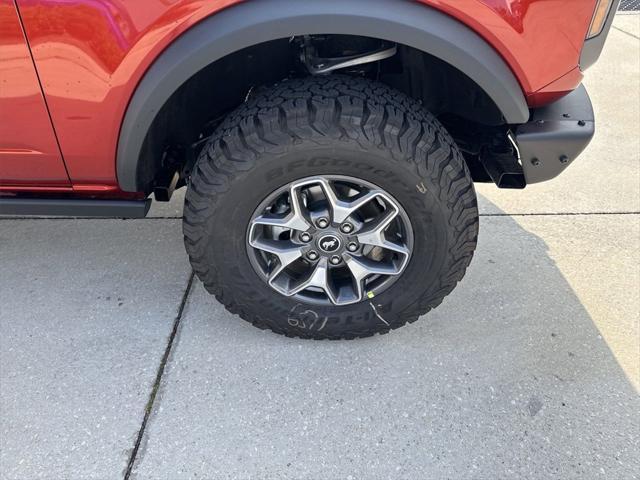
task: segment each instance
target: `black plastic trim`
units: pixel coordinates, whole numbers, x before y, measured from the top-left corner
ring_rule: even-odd
[[[528,184],[539,183],[555,177],[563,171],[578,157],[591,141],[595,132],[595,124],[593,108],[587,92],[584,86],[580,85],[576,90],[558,101],[544,107],[533,110],[531,121],[518,127],[515,133],[515,140],[518,147],[526,182]]]
[[[179,87],[194,74],[213,62],[233,52],[266,41],[306,34],[348,34],[374,37],[410,46],[440,58],[464,73],[478,84],[495,103],[504,116],[506,123],[517,124],[527,122],[529,111],[520,85],[507,64],[489,44],[464,24],[445,14],[414,1],[382,0],[309,0],[292,2],[288,0],[261,0],[240,3],[202,21],[181,36],[161,54],[144,76],[130,101],[121,129],[117,153],[117,173],[120,189],[132,192],[141,188],[137,181],[137,166],[144,139],[156,115],[162,106]]]
[[[614,0],[608,13],[608,17],[602,30],[598,35],[585,41],[582,50],[579,62],[581,70],[583,71],[596,63],[601,54],[619,6],[620,0]]]
[[[56,216],[110,218],[145,218],[151,204],[151,199],[139,200],[114,200],[86,199],[65,199],[61,198],[53,199],[6,197],[0,197],[0,215],[37,216]]]

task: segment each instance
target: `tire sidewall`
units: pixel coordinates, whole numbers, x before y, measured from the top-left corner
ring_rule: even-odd
[[[429,177],[421,176],[412,159],[391,159],[388,152],[379,148],[364,148],[357,142],[345,138],[326,146],[303,140],[289,146],[284,152],[263,154],[253,168],[234,177],[233,187],[217,198],[212,217],[216,220],[205,223],[204,241],[208,244],[204,250],[204,263],[216,266],[217,275],[222,279],[226,296],[233,295],[233,302],[240,311],[248,312],[277,332],[291,335],[293,331],[302,336],[358,336],[361,332],[384,331],[406,323],[406,312],[413,310],[416,301],[424,301],[440,289],[439,279],[448,270],[450,234],[447,221],[447,206],[441,198],[441,187]],[[348,306],[323,306],[284,296],[273,289],[257,274],[250,262],[247,252],[247,232],[251,218],[259,204],[273,192],[290,183],[306,177],[323,175],[342,175],[362,179],[379,187],[392,196],[405,210],[411,222],[414,235],[414,247],[409,263],[399,279],[386,290],[373,298]],[[218,282],[213,278],[202,278],[206,286]]]

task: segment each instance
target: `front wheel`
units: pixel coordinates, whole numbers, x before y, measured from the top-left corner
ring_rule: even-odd
[[[468,169],[450,135],[419,103],[386,86],[368,80],[336,75],[284,82],[249,100],[226,119],[201,153],[191,178],[185,204],[184,229],[186,247],[196,274],[226,308],[259,327],[290,336],[309,338],[353,338],[383,333],[412,321],[441,303],[463,276],[475,250],[478,228],[477,202]]]

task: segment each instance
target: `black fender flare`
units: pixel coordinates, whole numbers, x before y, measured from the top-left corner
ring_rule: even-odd
[[[130,101],[121,126],[117,149],[116,167],[118,183],[122,191],[133,192],[140,191],[137,172],[141,150],[146,136],[157,113],[173,93],[194,74],[220,58],[247,47],[271,40],[306,34],[347,34],[374,37],[410,46],[439,58],[461,71],[478,84],[494,102],[509,125],[524,123],[529,119],[529,110],[519,82],[501,56],[483,39],[466,25],[443,13],[412,0],[260,0],[240,3],[203,20],[178,37],[154,62],[142,78]]]

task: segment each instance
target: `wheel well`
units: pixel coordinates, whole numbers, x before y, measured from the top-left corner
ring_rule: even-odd
[[[145,138],[138,167],[138,180],[147,193],[171,176],[166,174],[177,170],[184,174],[197,155],[200,146],[225,115],[243,103],[252,92],[285,79],[310,75],[300,58],[300,43],[294,38],[269,41],[248,47],[217,60],[193,75],[174,92],[158,112]],[[485,91],[466,75],[442,60],[407,45],[397,45],[397,53],[391,58],[338,71],[343,74],[366,77],[386,84],[418,100],[444,123],[472,123],[478,128],[490,129],[505,123],[502,113]],[[382,41],[369,37],[346,35],[315,35],[310,38],[321,46],[326,56],[339,56],[376,47]]]
[[[439,99],[423,93],[434,91],[440,75],[441,97],[436,105],[460,106],[450,109],[474,118],[470,112],[488,111],[484,95],[490,97],[508,125],[528,122],[530,112],[520,84],[507,63],[488,42],[465,24],[440,11],[417,2],[398,2],[394,0],[319,0],[300,2],[284,0],[262,0],[258,2],[241,2],[201,21],[179,36],[155,60],[141,79],[131,97],[120,130],[117,147],[116,166],[118,185],[125,192],[150,191],[155,183],[173,185],[176,177],[169,165],[189,163],[190,153],[181,152],[185,145],[163,153],[161,149],[175,139],[182,141],[189,124],[199,120],[200,105],[213,109],[204,98],[223,97],[221,104],[244,101],[237,91],[248,82],[258,86],[256,79],[278,81],[296,60],[290,53],[289,39],[310,36],[355,36],[360,39],[373,37],[400,45],[401,53],[379,64],[401,66],[395,70],[381,70],[375,77],[432,102]],[[407,59],[408,46],[439,59],[444,65],[420,53],[421,61],[409,68],[412,62]],[[195,110],[184,113],[184,107],[164,108],[177,103],[196,104]],[[183,124],[174,131],[168,132],[172,114]],[[262,57],[246,63],[246,51],[257,51]],[[206,82],[204,87],[192,87],[198,80]],[[189,96],[206,91],[190,103]],[[452,69],[465,75],[444,73]],[[236,79],[240,85],[230,85],[230,79]],[[215,74],[206,75],[211,69],[216,69]],[[415,67],[428,59],[424,67]],[[172,95],[184,95],[174,101]],[[222,75],[235,70],[236,75]],[[481,113],[480,118],[491,124]]]

